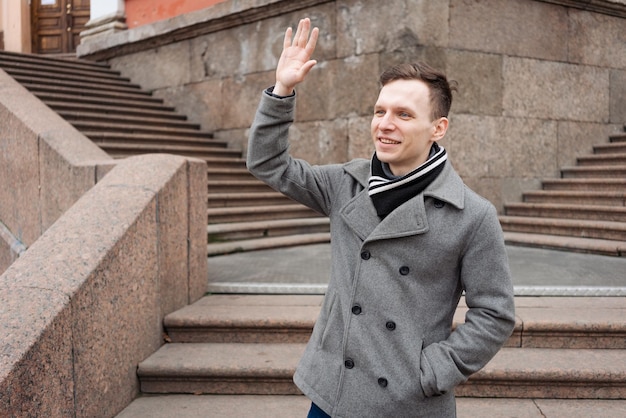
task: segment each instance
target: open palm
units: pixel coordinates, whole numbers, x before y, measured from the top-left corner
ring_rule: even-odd
[[[311,29],[311,23],[309,18],[300,20],[296,32],[292,40],[292,28],[288,28],[285,34],[282,52],[276,70],[276,85],[273,93],[280,95],[288,95],[292,93],[295,86],[303,80],[316,63],[311,57],[315,48],[319,32],[318,28]]]

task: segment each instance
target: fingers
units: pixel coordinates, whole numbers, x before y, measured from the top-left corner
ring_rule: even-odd
[[[290,43],[287,45],[287,32],[285,39],[285,46],[295,46],[308,49],[314,49],[317,39],[319,31],[316,27],[313,30],[311,34],[311,23],[310,18],[300,19],[295,35],[293,37],[293,43],[291,43],[291,28],[288,29],[289,33],[289,39]],[[312,48],[310,48],[311,41],[313,41]],[[312,37],[308,37],[310,33]]]
[[[294,37],[294,41],[293,46],[299,46],[304,47],[306,44],[306,42],[310,28],[310,20],[307,18],[300,20]]]
[[[283,47],[283,49],[285,49],[291,46],[292,39],[292,28],[290,27],[289,26],[286,30],[284,38]]]
[[[312,30],[312,31],[311,35],[308,40],[306,46],[307,54],[312,55],[317,43],[319,33],[319,29],[317,27]]]

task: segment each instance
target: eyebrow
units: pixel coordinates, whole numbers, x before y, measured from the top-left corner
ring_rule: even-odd
[[[413,110],[409,107],[403,106],[394,106],[396,105],[387,106],[381,105],[377,103],[377,104],[374,105],[374,109],[386,109],[388,108],[395,111],[404,111],[410,113],[415,113],[415,110]]]

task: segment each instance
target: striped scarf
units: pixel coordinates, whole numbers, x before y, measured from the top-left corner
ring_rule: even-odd
[[[390,169],[385,170],[382,163],[374,153],[371,164],[371,176],[369,180],[368,193],[372,200],[377,212],[378,216],[383,219],[396,208],[421,192],[440,174],[444,167],[447,156],[445,149],[436,143],[433,143],[428,160],[411,172],[403,176],[395,177],[389,174]]]

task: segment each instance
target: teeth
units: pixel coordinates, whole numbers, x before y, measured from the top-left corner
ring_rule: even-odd
[[[400,142],[384,138],[379,138],[380,142],[382,142],[384,144],[397,144]]]

